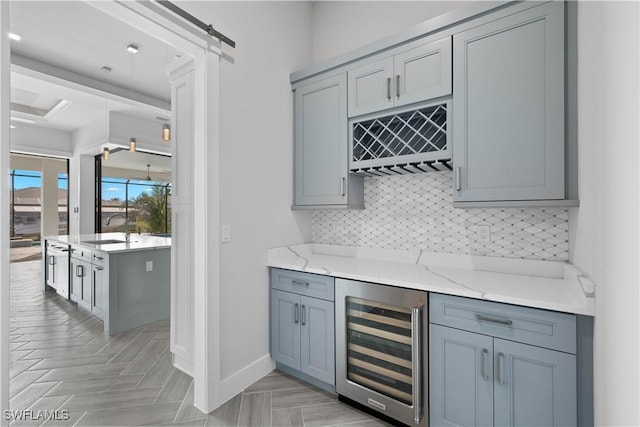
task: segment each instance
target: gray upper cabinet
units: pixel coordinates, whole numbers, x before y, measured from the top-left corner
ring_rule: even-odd
[[[363,177],[348,175],[348,145],[346,73],[337,75],[296,88],[294,97],[295,121],[294,201],[293,209],[363,207]]]
[[[387,109],[406,105],[451,94],[451,38],[447,37],[396,54],[368,64],[363,65],[348,71],[349,102],[348,107],[349,117],[357,116]]]
[[[564,2],[549,2],[453,35],[453,130],[454,202],[477,201],[505,201],[556,200],[565,198],[564,55]]]

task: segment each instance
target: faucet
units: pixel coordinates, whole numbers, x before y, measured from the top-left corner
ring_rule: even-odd
[[[111,215],[107,218],[106,224],[107,226],[110,225],[111,219],[117,216],[118,216],[122,217],[125,221],[125,240],[128,244],[130,241],[130,234],[129,225],[130,225],[128,216],[124,214],[120,213],[116,213]]]

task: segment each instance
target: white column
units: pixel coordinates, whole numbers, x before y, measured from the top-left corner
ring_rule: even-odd
[[[42,158],[41,193],[41,236],[58,235],[58,174],[60,161],[51,159]]]
[[[0,54],[0,207],[0,251],[0,412],[9,409],[9,290],[9,242],[10,238],[8,225],[10,221],[9,212],[9,195],[10,183],[9,179],[10,147],[10,45],[8,36],[9,22],[9,2],[0,1]],[[0,416],[0,426],[8,425],[8,421]]]
[[[173,152],[172,215],[171,346],[174,366],[194,377],[194,405],[204,412],[210,412],[221,404],[220,388],[219,313],[220,260],[219,241],[219,140],[218,136],[219,108],[219,55],[204,52],[200,56],[172,66],[169,71],[172,90],[172,148]]]
[[[194,356],[194,405],[205,412],[209,412],[222,405],[220,369],[220,212],[219,208],[220,192],[219,166],[220,162],[219,119],[219,85],[220,59],[218,55],[207,52],[204,56],[196,59],[194,84],[195,94],[194,139],[194,223],[200,230],[194,230],[194,301],[195,327]]]

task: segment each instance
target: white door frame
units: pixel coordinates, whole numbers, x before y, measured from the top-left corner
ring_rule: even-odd
[[[200,33],[153,2],[125,2],[113,0],[106,2],[87,2],[92,6],[184,52],[193,60],[194,72],[194,134],[192,150],[199,153],[190,164],[193,175],[193,203],[191,207],[195,223],[203,226],[193,231],[193,236],[182,236],[191,240],[194,257],[193,267],[194,313],[194,404],[204,412],[210,412],[221,404],[220,386],[219,317],[220,272],[219,241],[219,130],[219,62],[222,55],[221,45],[206,35]],[[10,85],[9,2],[0,0],[0,26],[2,30],[0,48],[0,206],[8,206],[10,134]],[[4,225],[9,223],[8,209],[0,209],[0,257],[0,405],[3,411],[9,408],[9,236],[8,228]],[[2,413],[0,425],[9,424]]]
[[[10,286],[9,281],[10,245],[9,226],[10,220],[8,207],[10,183],[9,178],[10,160],[10,43],[8,35],[9,27],[9,16],[10,10],[8,1],[0,1],[0,152],[0,206],[5,207],[0,210],[0,408],[2,412],[0,419],[0,425],[8,425],[9,421],[5,420],[4,411],[9,409],[9,380],[10,346],[9,290]]]

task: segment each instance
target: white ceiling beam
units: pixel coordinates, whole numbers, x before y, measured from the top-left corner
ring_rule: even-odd
[[[131,88],[125,88],[74,72],[35,60],[12,52],[11,57],[11,71],[69,88],[123,103],[137,103],[139,107],[147,108],[151,107],[159,113],[164,114],[170,113],[171,108],[170,102],[143,93],[135,92],[132,97]]]

